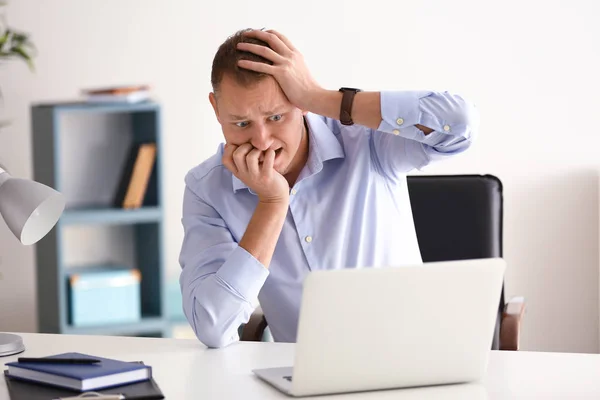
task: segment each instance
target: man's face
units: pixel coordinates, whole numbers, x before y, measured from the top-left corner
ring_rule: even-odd
[[[269,149],[275,150],[276,154],[274,169],[284,176],[289,173],[291,169],[297,169],[306,151],[306,141],[304,127],[303,112],[290,103],[274,78],[268,76],[249,87],[242,86],[226,74],[222,79],[218,92],[210,94],[209,98],[218,120],[221,125],[226,142],[238,146],[245,143],[249,143],[263,152]],[[264,153],[259,157],[261,162],[264,157]]]

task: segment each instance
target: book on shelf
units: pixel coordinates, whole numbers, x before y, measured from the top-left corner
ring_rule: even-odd
[[[155,166],[157,149],[156,143],[150,142],[145,143],[138,143],[133,145],[127,158],[115,199],[114,206],[128,209],[135,209],[143,206],[150,180]]]
[[[132,85],[128,86],[119,86],[102,88],[84,89],[82,93],[87,102],[94,103],[136,103],[148,100],[150,99],[150,87],[147,85]]]

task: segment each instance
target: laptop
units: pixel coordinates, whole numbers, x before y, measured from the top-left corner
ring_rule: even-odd
[[[278,367],[252,370],[256,376],[292,397],[474,382],[481,380],[486,370],[499,310],[506,261],[500,258],[483,259],[425,263],[411,266],[312,271],[304,282],[293,366]]]

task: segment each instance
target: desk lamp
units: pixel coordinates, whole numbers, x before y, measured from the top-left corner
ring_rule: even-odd
[[[14,178],[4,169],[0,168],[0,214],[11,231],[23,245],[30,245],[36,243],[52,229],[60,217],[65,207],[65,201],[62,194],[47,186],[32,180]],[[0,333],[0,357],[19,353],[25,350],[21,336],[12,334]]]

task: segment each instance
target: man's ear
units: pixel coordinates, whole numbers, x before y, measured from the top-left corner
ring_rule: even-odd
[[[217,101],[215,93],[211,92],[209,94],[209,100],[213,108],[216,117],[219,122],[220,123],[221,123],[218,110]]]

